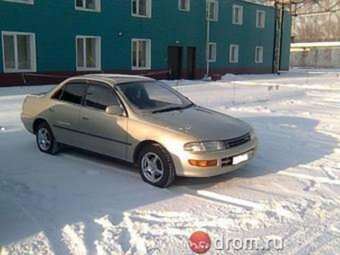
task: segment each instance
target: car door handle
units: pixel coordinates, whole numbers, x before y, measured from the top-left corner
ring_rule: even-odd
[[[55,112],[55,110],[51,108],[49,108],[49,112]]]
[[[85,116],[83,116],[82,119],[85,120],[89,120],[89,118]]]

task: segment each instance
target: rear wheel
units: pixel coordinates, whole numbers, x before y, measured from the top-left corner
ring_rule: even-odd
[[[155,186],[164,188],[169,186],[174,181],[175,177],[175,168],[170,155],[163,147],[158,144],[151,144],[153,145],[148,145],[143,148],[139,154],[138,163],[140,170],[141,178],[146,182]]]
[[[41,122],[38,126],[38,127],[36,131],[36,139],[37,145],[40,151],[45,153],[52,154],[56,154],[59,150],[59,145],[56,141],[52,132],[52,131],[49,126],[46,122]]]

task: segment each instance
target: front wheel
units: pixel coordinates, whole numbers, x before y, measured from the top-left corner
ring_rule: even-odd
[[[138,166],[139,164],[140,172],[141,176],[144,181],[152,185],[163,188],[167,187],[171,185],[175,178],[175,168],[170,155],[163,147],[158,144],[153,144],[147,146],[143,148],[139,155]]]
[[[56,154],[59,150],[59,145],[56,141],[52,132],[52,131],[49,126],[46,122],[43,122],[39,124],[39,125],[36,132],[36,139],[37,145],[40,151],[45,153],[52,154]]]

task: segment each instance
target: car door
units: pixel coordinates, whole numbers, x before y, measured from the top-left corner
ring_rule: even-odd
[[[127,125],[127,116],[122,116],[109,114],[105,111],[108,106],[116,105],[123,107],[112,87],[100,82],[89,82],[87,92],[84,101],[84,107],[81,109],[79,122],[81,131],[86,137],[82,141],[83,148],[121,159],[126,159],[128,142]]]
[[[58,91],[52,96],[52,105],[49,109],[49,120],[54,134],[58,142],[67,144],[77,146],[80,138],[81,138],[79,132],[78,128],[79,124],[79,117],[81,106],[87,87],[86,81],[78,80],[80,81],[72,81],[66,84]]]

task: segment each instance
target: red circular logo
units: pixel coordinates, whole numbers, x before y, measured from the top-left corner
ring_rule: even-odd
[[[192,251],[198,254],[202,254],[207,252],[210,249],[211,245],[211,241],[209,236],[206,232],[200,231],[195,231],[190,237],[189,241],[189,245]]]

